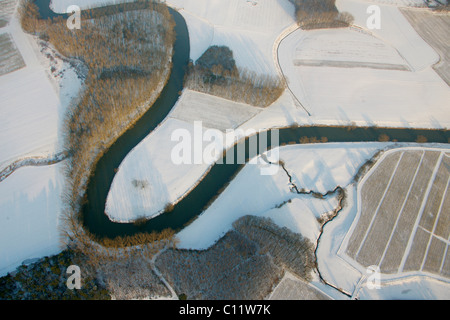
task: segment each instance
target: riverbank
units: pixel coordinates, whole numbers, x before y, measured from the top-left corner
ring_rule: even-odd
[[[174,110],[155,132],[147,137],[124,158],[109,188],[106,200],[106,214],[112,221],[124,224],[129,223],[137,219],[151,219],[165,214],[166,227],[178,228],[203,212],[205,207],[212,201],[199,195],[206,192],[210,193],[213,199],[219,194],[211,190],[223,190],[235,173],[239,170],[239,166],[228,164],[224,165],[204,162],[199,163],[175,164],[172,158],[172,151],[179,142],[171,140],[171,133],[178,129],[185,130],[192,138],[198,130],[194,121],[184,121],[172,116],[178,114],[177,108],[184,107],[180,98],[181,105],[177,104]],[[322,142],[354,142],[357,146],[359,141],[406,141],[411,142],[418,141],[419,137],[430,142],[447,142],[449,133],[447,131],[382,128],[373,127],[369,128],[318,126],[291,126],[287,128],[280,128],[280,145],[311,143],[319,148],[333,148],[334,144],[315,144]],[[247,139],[251,133],[262,129],[249,127],[249,120],[244,122],[233,131],[227,134],[222,133],[216,129],[217,134],[227,136],[227,142],[232,141],[232,145],[224,145],[223,151],[235,148],[234,143]],[[184,203],[196,202],[188,207],[184,207],[183,200],[200,185],[202,185],[192,198]],[[211,143],[204,141],[200,151],[203,155]],[[133,181],[140,181],[144,183],[144,188],[133,187]],[[176,208],[167,214],[164,210],[168,203]],[[201,135],[212,128],[202,127],[203,131],[196,133]],[[97,224],[97,230],[106,230]],[[154,224],[158,228],[163,228],[162,225]],[[149,227],[153,223],[149,221]],[[176,207],[179,203],[181,208]]]

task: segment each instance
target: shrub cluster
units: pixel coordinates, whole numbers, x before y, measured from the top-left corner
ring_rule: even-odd
[[[256,106],[264,107],[268,106],[278,99],[283,92],[285,88],[283,81],[275,77],[267,75],[260,75],[236,66],[232,51],[227,46],[211,46],[194,64],[190,63],[185,83],[185,86],[193,90],[221,97],[233,101],[245,103]]]

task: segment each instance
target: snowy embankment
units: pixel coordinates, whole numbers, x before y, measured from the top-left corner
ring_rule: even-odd
[[[44,166],[54,164],[59,162],[67,158],[68,154],[66,152],[62,152],[55,155],[51,156],[47,158],[27,158],[20,160],[16,161],[8,166],[4,169],[0,171],[0,183],[4,180],[17,170],[23,167],[30,166]]]

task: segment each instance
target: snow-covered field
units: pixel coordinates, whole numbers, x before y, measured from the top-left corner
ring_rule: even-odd
[[[8,24],[9,21],[15,10],[15,5],[16,7],[17,0],[3,0],[0,4],[0,28]]]
[[[0,99],[2,106],[0,112],[0,147],[2,151],[0,157],[0,168],[3,168],[14,161],[25,157],[36,156],[50,156],[62,150],[61,131],[64,114],[71,100],[78,92],[81,87],[81,83],[78,79],[76,73],[67,65],[60,67],[68,70],[62,78],[54,79],[50,72],[50,61],[39,52],[40,48],[32,37],[21,30],[17,17],[13,17],[8,25],[0,30],[0,32],[6,32],[10,34],[25,63],[25,67],[13,72],[0,76]]]
[[[272,300],[327,300],[331,298],[314,287],[309,284],[299,279],[291,273],[287,271],[280,282],[273,291],[267,299]]]
[[[6,179],[0,183],[0,277],[12,271],[25,261],[59,253],[60,249],[60,236],[59,232],[62,194],[64,187],[63,162],[55,165],[40,167],[25,167],[18,170]]]
[[[347,244],[348,239],[346,239],[351,233],[355,219],[359,214],[360,197],[359,193],[365,178],[356,185],[352,184],[347,187],[346,192],[347,198],[345,207],[333,221],[327,225],[322,236],[318,252],[318,261],[322,276],[332,283],[357,297],[364,299],[447,299],[450,294],[450,287],[448,282],[440,281],[434,276],[426,272],[419,272],[401,273],[393,275],[380,274],[380,289],[370,288],[367,282],[371,274],[366,269],[349,258],[343,251]],[[448,150],[448,145],[433,145],[438,151],[443,149]],[[409,149],[416,146],[404,144]]]
[[[280,65],[288,80],[290,89],[312,115],[307,121],[326,124],[354,122],[359,125],[403,126],[435,128],[443,128],[450,127],[450,118],[448,110],[448,101],[450,101],[450,89],[431,67],[440,59],[437,54],[415,31],[395,6],[381,6],[381,30],[371,30],[373,35],[362,33],[357,29],[347,29],[308,31],[298,30],[284,39],[279,48]],[[367,30],[366,26],[367,14],[367,3],[355,0],[338,0],[337,5],[340,10],[350,12],[355,18],[355,25]],[[392,70],[391,65],[407,66],[412,71]],[[359,63],[348,69],[348,61]]]
[[[368,69],[300,66],[302,67],[286,67],[293,85],[292,90],[317,121],[324,124],[343,123],[349,124],[353,121],[357,124],[370,126],[375,125],[393,127],[450,128],[450,118],[448,110],[448,101],[450,101],[450,90],[434,70],[430,69],[414,73],[403,71]]]
[[[23,32],[15,14],[6,26],[0,29],[0,33],[9,34],[25,63],[24,67],[4,75],[0,76],[0,171],[16,160],[32,157],[44,158],[53,156],[62,150],[61,129],[63,116],[70,102],[81,87],[81,82],[69,64],[56,59],[52,61],[40,53],[41,48],[31,36]],[[17,170],[0,183],[0,276],[14,270],[24,261],[58,253],[60,250],[58,229],[64,178],[61,171],[63,162],[55,165],[40,167],[24,167]],[[50,65],[55,67],[53,75],[50,70]]]
[[[348,12],[354,16],[354,25],[368,31],[381,40],[394,47],[409,64],[416,71],[428,68],[439,60],[439,56],[417,33],[400,11],[397,6],[385,5],[379,5],[380,9],[381,28],[368,30],[367,25],[367,21],[370,15],[367,13],[368,3],[364,1],[356,0],[337,0],[336,5],[339,11],[344,12]]]
[[[233,52],[237,66],[246,68],[261,74],[271,74],[276,75],[276,69],[272,52],[273,43],[279,34],[286,28],[294,23],[294,7],[289,1],[279,0],[263,0],[253,1],[233,0],[229,1],[217,0],[170,0],[166,2],[177,8],[183,8],[181,12],[186,18],[190,35],[191,49],[191,59],[197,60],[204,51],[211,45],[227,45]]]

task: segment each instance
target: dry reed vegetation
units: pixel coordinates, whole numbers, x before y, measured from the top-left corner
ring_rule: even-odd
[[[97,161],[103,152],[152,105],[162,90],[170,75],[173,44],[175,40],[174,22],[166,6],[155,1],[138,1],[134,3],[110,6],[99,9],[87,10],[82,13],[81,29],[70,30],[61,16],[52,20],[41,20],[36,5],[30,0],[24,0],[19,9],[23,29],[50,43],[63,56],[83,62],[89,70],[81,93],[67,113],[65,121],[65,146],[71,155],[67,162],[67,177],[68,191],[65,196],[66,208],[64,235],[68,236],[68,242],[78,241],[77,246],[84,245],[92,247],[91,239],[86,239],[87,232],[81,227],[80,212],[88,179]],[[110,247],[120,247],[154,240],[152,236],[138,235],[134,237],[110,240],[118,243],[103,243]]]
[[[186,77],[185,86],[193,90],[221,97],[230,100],[260,107],[267,107],[278,99],[285,89],[285,85],[281,79],[268,75],[260,75],[253,72],[236,66],[232,51],[227,46],[212,46],[196,61],[195,65],[191,63]]]

